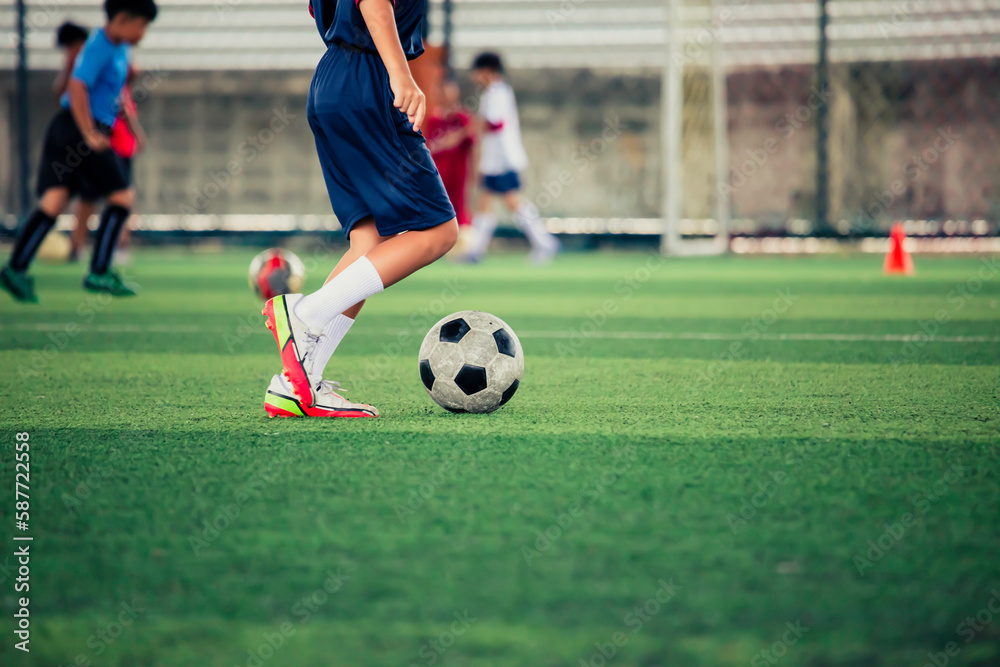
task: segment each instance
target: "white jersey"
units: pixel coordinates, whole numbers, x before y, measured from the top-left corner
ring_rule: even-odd
[[[528,166],[528,159],[522,141],[515,95],[509,84],[502,80],[492,83],[482,96],[480,107],[480,112],[488,124],[482,141],[480,165],[481,173],[489,176],[500,175],[510,172],[521,172]]]

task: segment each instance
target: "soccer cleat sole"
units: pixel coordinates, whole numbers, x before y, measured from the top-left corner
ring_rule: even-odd
[[[375,418],[378,416],[365,411],[349,411],[339,410],[331,411],[314,408],[308,408],[306,416],[312,418],[345,418],[349,419],[356,418]]]
[[[283,373],[298,398],[305,404],[311,406],[315,399],[309,379],[298,358],[293,337],[291,333],[290,321],[284,296],[279,296],[268,301],[261,312],[266,318],[265,325],[272,333],[278,346],[283,368]],[[286,326],[279,326],[278,317],[282,317]],[[276,306],[280,309],[276,314]]]
[[[296,397],[284,395],[269,390],[265,394],[265,409],[269,417],[292,418],[310,417],[317,418],[374,418],[378,416],[366,410],[361,409],[355,410],[329,410],[318,407],[304,408]]]
[[[300,418],[304,415],[297,415],[281,409],[269,405],[265,405],[265,408],[270,418]]]
[[[272,391],[270,388],[265,392],[264,407],[270,417],[296,418],[305,416],[300,403],[294,396],[289,396]]]

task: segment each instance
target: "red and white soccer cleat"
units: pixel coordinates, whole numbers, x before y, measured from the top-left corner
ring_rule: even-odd
[[[279,349],[284,373],[294,393],[304,406],[313,406],[316,398],[314,390],[319,380],[314,376],[312,365],[317,345],[324,332],[312,330],[294,314],[294,306],[304,297],[300,293],[280,296],[271,299],[266,303],[262,313],[266,318],[266,327],[273,333]]]
[[[379,413],[377,409],[369,405],[350,402],[336,391],[341,390],[338,382],[322,381],[314,392],[316,399],[315,405],[308,407],[297,397],[290,384],[282,374],[275,374],[265,394],[265,409],[270,417],[315,417],[338,418],[365,418],[378,417]]]

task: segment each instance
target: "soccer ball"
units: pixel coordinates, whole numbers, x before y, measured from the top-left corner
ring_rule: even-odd
[[[68,235],[57,232],[47,234],[37,252],[37,257],[40,261],[49,262],[57,262],[61,263],[66,262],[69,258],[72,250],[71,243]]]
[[[478,311],[461,311],[443,318],[426,335],[419,352],[419,372],[422,383],[433,400],[446,410],[459,413],[491,413],[507,403],[517,390],[524,370],[523,352],[518,338],[506,323],[491,314]]]
[[[304,283],[305,275],[305,268],[300,259],[292,252],[278,248],[273,248],[264,251],[256,256],[251,263],[249,271],[249,283],[252,290],[265,301],[280,295],[300,292]]]

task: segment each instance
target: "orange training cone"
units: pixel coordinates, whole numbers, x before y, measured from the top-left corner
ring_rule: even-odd
[[[911,256],[905,248],[906,237],[902,223],[897,223],[893,225],[890,236],[890,248],[885,258],[884,267],[884,273],[888,275],[912,275],[914,272],[913,262]]]

